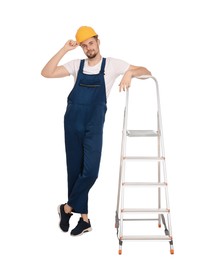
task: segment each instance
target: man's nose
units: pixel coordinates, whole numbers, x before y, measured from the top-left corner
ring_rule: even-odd
[[[87,51],[90,50],[90,46],[86,46],[86,49]]]

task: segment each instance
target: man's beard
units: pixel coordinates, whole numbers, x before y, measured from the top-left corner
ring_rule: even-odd
[[[89,54],[87,51],[86,56],[90,59],[92,59],[96,57],[97,55],[97,53],[95,52],[91,52],[93,51],[89,52]]]

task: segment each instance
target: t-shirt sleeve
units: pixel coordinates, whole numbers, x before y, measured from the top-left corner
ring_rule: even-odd
[[[113,70],[117,77],[125,73],[128,69],[130,65],[130,64],[122,60],[113,58],[110,58],[111,64],[111,69]]]
[[[75,77],[73,78],[76,78],[79,68],[80,60],[78,59],[74,60],[68,62],[64,64],[63,65],[69,73],[71,75]]]

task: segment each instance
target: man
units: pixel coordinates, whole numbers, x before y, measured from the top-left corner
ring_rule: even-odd
[[[106,109],[106,101],[115,80],[118,76],[123,75],[119,85],[121,90],[125,91],[130,85],[132,77],[151,74],[146,68],[130,65],[124,61],[112,58],[103,58],[100,53],[100,41],[97,34],[93,28],[86,26],[82,26],[77,31],[76,36],[76,40],[68,40],[64,46],[56,53],[45,66],[41,72],[42,76],[49,78],[58,78],[73,75],[75,80],[75,84],[68,97],[68,103],[66,112],[64,118],[65,140],[68,178],[68,199],[67,203],[60,205],[58,209],[60,218],[60,228],[66,233],[69,229],[69,221],[74,212],[81,214],[78,224],[70,233],[75,236],[80,235],[91,230],[91,225],[88,216],[88,193],[98,176],[101,155],[102,145],[103,124],[104,124]],[[61,66],[58,65],[63,56],[67,53],[79,47],[80,46],[87,57],[85,60],[73,60]]]

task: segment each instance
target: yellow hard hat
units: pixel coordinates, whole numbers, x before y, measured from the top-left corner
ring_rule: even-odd
[[[80,43],[94,36],[97,36],[97,34],[94,30],[93,28],[86,26],[81,26],[77,31],[76,36],[75,34],[76,40],[79,44]]]

